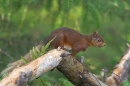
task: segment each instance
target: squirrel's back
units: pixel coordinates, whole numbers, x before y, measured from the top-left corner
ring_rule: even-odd
[[[52,47],[54,45],[58,45],[59,43],[59,41],[62,41],[60,43],[64,43],[60,45],[62,45],[62,46],[66,44],[66,45],[70,46],[68,45],[71,45],[76,42],[82,39],[83,41],[84,39],[83,35],[72,29],[65,27],[62,28],[60,28],[53,31],[47,39],[46,43],[45,44],[49,41],[55,37],[56,37],[52,43],[51,42]],[[55,46],[53,47],[57,47],[59,46]]]
[[[78,52],[80,51],[84,51],[88,46],[93,46],[100,47],[105,46],[104,40],[102,38],[98,33],[97,31],[96,31],[90,35],[85,35],[81,34],[78,32],[72,29],[65,27],[61,28],[60,28],[53,31],[47,39],[45,43],[45,44],[55,37],[55,38],[51,43],[50,45],[56,48],[60,46],[60,47],[70,49],[72,49],[72,55],[74,55]]]

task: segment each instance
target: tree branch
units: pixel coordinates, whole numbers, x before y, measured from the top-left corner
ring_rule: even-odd
[[[107,83],[105,84],[98,79],[97,76],[89,72],[87,68],[82,63],[78,61],[74,58],[71,57],[68,53],[66,54],[61,54],[66,52],[63,50],[57,51],[60,49],[56,50],[57,49],[49,51],[48,53],[37,59],[31,62],[24,66],[20,67],[19,67],[14,70],[5,78],[0,82],[1,85],[2,83],[2,86],[10,85],[15,86],[13,85],[22,86],[26,84],[26,83],[38,77],[48,71],[56,67],[57,67],[57,69],[63,73],[69,81],[70,81],[76,86],[88,86],[88,84],[92,86],[120,86],[123,81],[128,79],[130,73],[130,69],[129,65],[130,61],[130,45],[128,45],[128,48],[126,52],[122,57],[119,62],[116,66],[111,75],[107,77],[105,81]],[[30,56],[31,55],[27,54],[26,59],[30,60]],[[22,63],[21,64],[22,66],[23,62],[22,60],[18,60]],[[40,47],[42,45],[39,45],[39,49]],[[61,57],[63,57],[63,61],[62,59]]]
[[[17,67],[19,67],[25,64],[22,59],[19,60],[8,64],[6,68],[0,73],[0,77],[1,76],[5,74],[7,74]],[[23,57],[29,62],[31,61],[31,57],[29,52]],[[42,49],[40,48],[44,45],[42,43],[38,45],[37,48],[40,49]]]
[[[46,54],[31,62],[21,67],[18,67],[14,69],[11,73],[0,82],[0,85],[5,86],[11,85],[12,86],[23,86],[27,83],[34,79],[51,70],[58,66],[58,70],[60,70],[74,85],[79,86],[84,85],[82,86],[93,85],[101,86],[99,85],[106,86],[106,85],[99,80],[92,74],[88,71],[82,63],[77,61],[76,59],[71,57],[69,53],[63,50],[58,51],[59,49],[50,51]],[[63,59],[61,58],[62,56],[63,58]]]
[[[58,51],[58,50],[55,49],[50,51],[49,52],[33,61],[21,67],[18,67],[13,70],[10,74],[1,81],[0,82],[0,86],[25,86],[25,84],[36,78],[49,71],[56,67],[57,67],[58,64],[62,61],[61,54],[63,53],[67,54],[68,53],[63,50]]]
[[[15,59],[6,52],[0,48],[0,53],[5,55],[5,56],[9,57],[10,60],[14,60]]]
[[[80,62],[76,60],[77,59],[70,57],[72,58],[63,58],[66,60],[62,63],[63,64],[57,67],[59,71],[61,71],[66,77],[70,82],[71,80],[71,84],[72,83],[76,86],[88,86],[88,84],[91,86],[108,86],[106,85],[99,80],[98,79],[96,76],[89,72],[85,66]]]
[[[126,52],[121,58],[119,62],[115,67],[115,68],[110,76],[106,78],[106,83],[110,86],[116,86],[121,85],[121,83],[125,80],[127,80],[130,74],[130,45],[128,44],[127,43],[128,49],[127,48]]]

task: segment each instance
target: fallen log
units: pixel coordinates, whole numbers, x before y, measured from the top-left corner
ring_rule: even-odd
[[[77,86],[82,86],[80,85],[87,86],[88,84],[90,85],[94,85],[101,86],[99,85],[106,86],[107,86],[91,74],[83,64],[75,59],[74,57],[73,59],[69,53],[63,50],[57,50],[55,49],[48,52],[44,55],[23,66],[15,68],[11,73],[2,80],[0,82],[0,86],[24,86],[29,82],[49,71],[57,67],[67,78],[67,79],[71,81],[72,83],[73,84]]]
[[[107,84],[105,84],[98,79],[97,76],[88,71],[88,69],[84,66],[82,62],[77,61],[76,59],[71,57],[69,53],[63,50],[58,51],[58,50],[55,49],[50,51],[46,54],[31,62],[21,67],[18,67],[15,69],[6,77],[1,81],[0,82],[0,86],[9,86],[7,85],[14,86],[23,86],[27,83],[34,79],[51,70],[56,67],[57,67],[57,69],[63,73],[70,82],[76,86],[112,86],[120,86],[123,81],[128,79],[130,73],[130,69],[129,65],[130,61],[130,45],[128,45],[128,48],[126,52],[122,57],[118,63],[115,68],[112,72],[110,76],[106,77],[105,82]]]
[[[45,73],[51,70],[59,65],[59,63],[62,61],[63,57],[62,59],[61,54],[66,53],[67,53],[67,52],[63,50],[59,50],[55,49],[53,50],[52,50],[48,52],[44,55],[40,57],[25,65],[20,67],[15,68],[11,73],[2,80],[0,82],[0,86],[24,86],[29,82],[38,77],[39,77]]]
[[[5,69],[0,73],[0,76],[4,76],[2,75],[7,74],[17,67],[19,67],[25,64],[23,60],[21,59],[19,60],[18,60],[14,62],[9,63]],[[29,52],[24,56],[22,57],[28,61],[28,62],[32,61],[30,54],[30,52]],[[42,43],[36,46],[38,49],[42,49],[40,48],[44,45]]]

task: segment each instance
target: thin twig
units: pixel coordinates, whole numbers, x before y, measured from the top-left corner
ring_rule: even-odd
[[[0,53],[8,57],[9,57],[10,60],[14,60],[14,58],[8,54],[8,53],[4,51],[0,48]]]

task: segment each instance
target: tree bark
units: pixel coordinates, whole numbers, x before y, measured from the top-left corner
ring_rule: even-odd
[[[0,82],[0,86],[25,86],[27,83],[36,78],[51,70],[56,67],[57,67],[57,65],[61,62],[63,58],[61,57],[62,53],[68,54],[67,53],[67,52],[63,50],[57,50],[56,49],[49,51],[49,52],[33,61],[21,67],[18,67],[13,70],[9,75],[2,80]]]
[[[108,84],[110,86],[120,86],[121,85],[123,81],[128,79],[130,75],[130,45],[128,44],[127,43],[128,49],[127,48],[126,52],[121,58],[117,65],[116,65],[114,70],[112,72],[110,76],[106,78],[106,84]]]
[[[6,68],[0,73],[0,76],[4,76],[2,75],[7,74],[17,67],[19,67],[25,64],[22,59],[19,60],[8,64]],[[29,52],[22,58],[24,58],[29,62],[32,60],[30,54],[30,52]],[[42,43],[40,44],[37,46],[35,46],[39,49],[42,49],[40,48],[44,45]]]
[[[104,84],[104,83],[99,80],[98,79],[96,76],[89,72],[85,66],[80,62],[78,61],[74,58],[64,58],[65,60],[62,64],[57,67],[59,71],[60,71],[65,75],[68,80],[76,86],[108,86]]]
[[[128,79],[130,73],[130,69],[129,65],[130,61],[130,45],[128,45],[128,48],[126,52],[122,57],[110,76],[106,77],[105,82],[107,84],[105,84],[98,79],[97,76],[89,72],[87,68],[82,63],[78,61],[74,58],[71,57],[69,53],[63,50],[57,51],[56,49],[54,50],[49,51],[48,53],[37,59],[31,62],[24,66],[20,67],[19,67],[15,69],[6,77],[1,81],[0,82],[0,86],[8,86],[6,85],[15,86],[24,86],[26,83],[38,77],[48,71],[53,69],[53,68],[57,67],[57,69],[63,73],[69,81],[70,81],[76,86],[111,86],[120,86],[123,81]],[[25,84],[23,84],[24,82]],[[64,58],[61,58],[62,57]]]
[[[27,64],[21,67],[18,67],[13,70],[10,74],[1,81],[0,82],[0,86],[23,86],[32,80],[36,78],[53,69],[56,67],[67,77],[67,79],[71,81],[74,85],[79,86],[83,86],[94,85],[98,86],[102,85],[103,86],[107,86],[95,77],[94,76],[94,75],[89,72],[82,63],[77,61],[76,59],[71,57],[71,55],[67,52],[63,50],[58,51],[58,50],[55,49],[48,52],[48,53]]]

